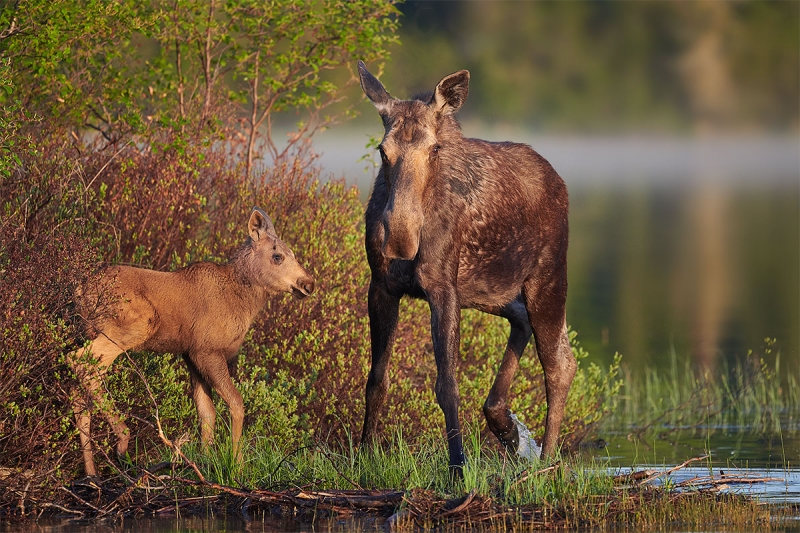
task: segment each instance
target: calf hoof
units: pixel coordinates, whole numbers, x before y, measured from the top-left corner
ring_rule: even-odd
[[[116,452],[118,457],[124,457],[128,456],[129,438],[127,435],[122,438],[120,438],[117,444],[116,448]]]

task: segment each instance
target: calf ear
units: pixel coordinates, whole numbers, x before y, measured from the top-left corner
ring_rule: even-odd
[[[249,234],[253,241],[257,241],[265,236],[269,234],[276,235],[274,226],[269,216],[264,211],[257,207],[254,207],[248,223]]]
[[[378,79],[368,72],[364,63],[359,60],[358,65],[359,76],[362,89],[366,95],[373,103],[380,113],[385,112],[392,98]]]
[[[431,103],[438,113],[445,113],[449,114],[458,110],[464,103],[468,94],[470,73],[466,70],[461,70],[442,79],[436,86]]]

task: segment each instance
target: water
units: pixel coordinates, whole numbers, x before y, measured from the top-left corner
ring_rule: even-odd
[[[669,475],[671,482],[678,483],[698,477],[727,475],[777,479],[766,483],[732,484],[727,492],[747,494],[767,503],[785,503],[800,504],[800,432],[785,420],[781,425],[787,429],[786,434],[758,434],[747,428],[732,426],[701,426],[689,428],[663,426],[641,433],[634,428],[601,431],[606,447],[592,449],[587,442],[581,455],[595,459],[598,464],[607,465],[615,474],[641,470],[665,471],[694,458],[707,457],[693,462]]]
[[[370,521],[321,521],[313,525],[292,520],[270,517],[262,517],[250,520],[237,516],[224,518],[210,518],[204,517],[127,519],[120,521],[109,520],[97,523],[84,523],[58,519],[46,519],[24,524],[12,524],[0,522],[0,533],[133,533],[222,532],[235,532],[248,533],[252,532],[299,533],[322,533],[340,531],[361,531],[378,530]]]

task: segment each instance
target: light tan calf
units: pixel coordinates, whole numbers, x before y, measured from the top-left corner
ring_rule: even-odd
[[[89,303],[98,299],[97,290],[87,290],[77,298],[81,313],[96,336],[88,346],[70,354],[70,362],[87,394],[78,394],[74,405],[87,475],[94,477],[97,473],[93,457],[90,430],[90,408],[101,401],[101,380],[117,357],[127,350],[180,354],[187,364],[191,378],[192,392],[200,421],[202,443],[206,447],[212,439],[216,413],[211,397],[213,387],[230,409],[233,447],[238,458],[244,411],[242,397],[230,379],[237,362],[237,353],[254,319],[271,295],[287,291],[302,299],[314,291],[314,280],[296,260],[291,250],[277,237],[273,224],[265,212],[255,207],[248,223],[249,237],[225,265],[201,262],[174,272],[162,272],[126,266],[109,267],[103,274],[101,285],[107,284],[115,296],[112,311],[103,313],[103,318],[90,318]],[[103,411],[118,439],[117,453],[123,457],[128,449],[129,430],[111,406],[104,406]]]

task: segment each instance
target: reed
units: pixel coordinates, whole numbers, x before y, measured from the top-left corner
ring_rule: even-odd
[[[667,371],[648,369],[635,374],[623,369],[624,380],[611,415],[603,421],[603,428],[635,428],[638,433],[655,428],[737,427],[764,434],[777,434],[800,431],[800,388],[800,368],[782,368],[780,351],[775,351],[775,341],[767,338],[760,352],[751,351],[744,360],[725,362],[714,372],[699,373],[688,360],[681,365],[675,352],[671,352],[671,364]]]

